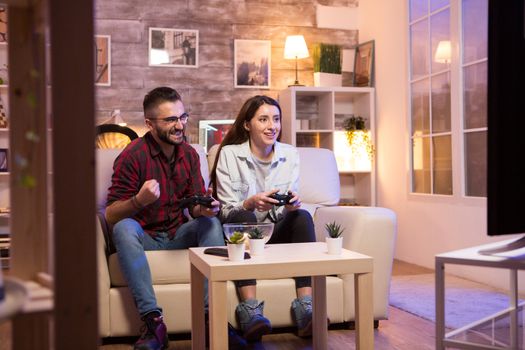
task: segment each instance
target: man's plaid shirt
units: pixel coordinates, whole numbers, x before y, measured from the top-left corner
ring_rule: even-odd
[[[116,201],[126,200],[137,194],[145,181],[155,179],[159,182],[160,192],[160,198],[136,213],[132,218],[138,221],[146,233],[155,237],[157,232],[167,232],[170,238],[175,237],[177,228],[187,220],[179,206],[180,199],[197,194],[202,195],[205,191],[204,182],[200,170],[199,155],[190,145],[184,142],[176,146],[173,157],[170,161],[162,152],[160,147],[149,132],[142,137],[134,140],[122,151],[115,161],[113,168],[112,184],[108,191],[107,206]]]

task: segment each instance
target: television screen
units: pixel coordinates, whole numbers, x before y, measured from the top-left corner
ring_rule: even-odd
[[[488,67],[488,123],[487,226],[488,235],[498,235],[520,233],[525,233],[525,160],[522,155],[525,150],[525,46],[524,0],[513,0],[507,1],[489,0]]]

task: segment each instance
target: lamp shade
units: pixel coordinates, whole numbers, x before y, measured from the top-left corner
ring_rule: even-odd
[[[292,35],[286,37],[284,52],[284,58],[287,59],[305,58],[309,57],[309,53],[304,37],[301,35]]]
[[[127,124],[123,119],[121,115],[121,113],[119,109],[116,109],[112,111],[111,115],[112,116],[101,124],[114,124],[122,126],[126,126]]]
[[[442,63],[450,63],[451,59],[451,42],[447,40],[439,41],[434,58],[435,62]]]

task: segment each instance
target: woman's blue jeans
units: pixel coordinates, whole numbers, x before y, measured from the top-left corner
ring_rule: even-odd
[[[153,288],[150,269],[146,258],[145,251],[152,250],[163,250],[186,249],[192,247],[221,246],[225,244],[221,222],[215,217],[199,217],[182,225],[177,229],[176,236],[170,240],[166,232],[159,232],[155,238],[144,232],[144,231],[138,222],[130,218],[123,219],[113,226],[113,240],[116,248],[121,269],[130,289],[141,317],[152,311],[163,311],[157,303]],[[205,286],[205,305],[207,305],[207,280]],[[165,264],[171,264],[167,260]],[[172,266],[176,269],[180,267]]]

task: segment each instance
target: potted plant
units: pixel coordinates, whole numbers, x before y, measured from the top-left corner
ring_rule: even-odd
[[[227,243],[228,255],[230,261],[240,261],[244,260],[245,246],[244,241],[245,243],[245,236],[241,231],[236,231],[227,239]]]
[[[360,159],[362,164],[367,164],[367,167],[370,168],[374,153],[374,147],[372,143],[369,130],[366,129],[365,119],[360,116],[352,116],[344,120],[343,125],[350,148],[354,159]]]
[[[337,45],[320,43],[315,45],[314,45],[312,54],[314,66],[314,86],[342,86],[342,76],[341,47]]]
[[[328,236],[326,239],[328,254],[340,255],[342,250],[342,245],[343,239],[342,234],[344,231],[339,223],[338,225],[335,221],[330,223],[325,224],[325,228],[328,234]]]
[[[264,251],[265,242],[264,235],[263,231],[257,227],[254,228],[248,232],[250,251],[251,255],[262,255]]]

